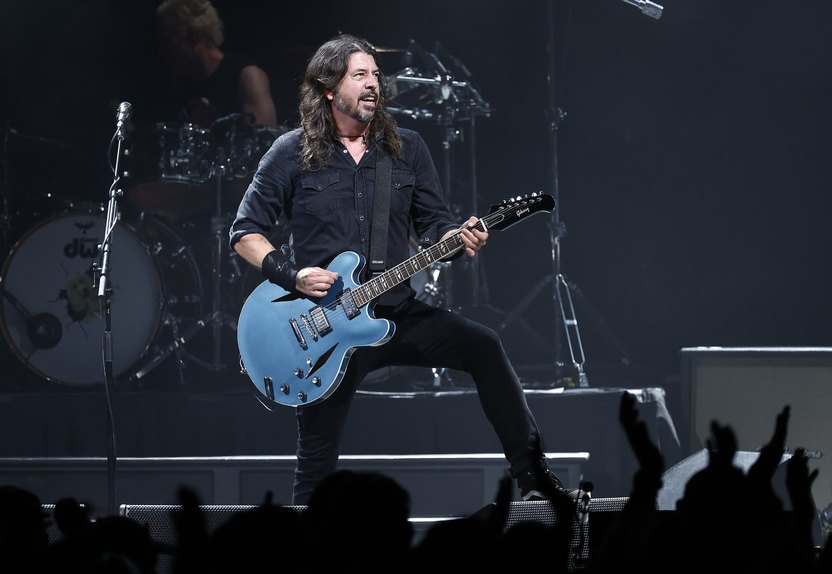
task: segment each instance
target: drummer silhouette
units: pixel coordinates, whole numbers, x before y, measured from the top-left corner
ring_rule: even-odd
[[[275,106],[271,97],[269,79],[265,71],[248,58],[237,53],[225,53],[221,48],[223,41],[223,24],[214,6],[207,0],[166,0],[156,10],[160,52],[169,72],[174,96],[185,114],[184,120],[204,128],[208,127],[219,118],[235,113],[241,113],[253,124],[274,124],[276,120]]]
[[[133,135],[133,186],[126,195],[130,203],[144,213],[178,217],[205,212],[215,204],[214,194],[217,166],[221,167],[227,201],[224,210],[234,210],[256,167],[256,163],[283,130],[276,126],[276,113],[267,73],[253,58],[237,53],[223,51],[223,24],[216,9],[209,0],[165,0],[156,8],[155,17],[161,68],[161,82],[152,84],[151,106]]]
[[[152,222],[176,230],[176,241],[196,264],[205,302],[204,314],[195,322],[185,316],[176,327],[181,331],[172,334],[175,345],[160,346],[133,376],[139,381],[174,353],[180,380],[184,380],[183,357],[214,373],[239,360],[232,352],[233,330],[237,314],[241,276],[235,257],[227,253],[227,228],[262,156],[285,129],[276,124],[276,113],[268,75],[254,57],[223,49],[223,24],[214,5],[208,0],[165,0],[154,10],[160,64],[155,71],[160,82],[147,82],[148,93],[140,92],[138,97],[147,99],[149,107],[135,106],[137,123],[131,137],[132,152],[128,162],[133,169],[125,195],[135,219]]]

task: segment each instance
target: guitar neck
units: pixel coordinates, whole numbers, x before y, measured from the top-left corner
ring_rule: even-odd
[[[361,307],[438,261],[454,254],[464,247],[461,235],[461,229],[444,240],[420,252],[374,278],[368,281],[352,291],[352,295],[355,305]],[[484,216],[477,221],[473,228],[482,231],[487,230],[503,221],[506,214],[514,207],[506,207]]]

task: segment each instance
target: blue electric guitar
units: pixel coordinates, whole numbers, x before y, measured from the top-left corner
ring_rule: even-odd
[[[458,232],[362,284],[358,283],[365,259],[353,251],[342,252],[326,268],[338,274],[338,278],[325,297],[318,299],[307,298],[298,293],[288,291],[268,281],[261,283],[248,297],[241,311],[238,327],[238,343],[244,371],[250,378],[262,403],[269,408],[275,405],[297,407],[322,402],[335,391],[342,380],[352,353],[360,347],[382,345],[394,335],[395,326],[391,321],[375,318],[373,314],[374,299],[437,261],[456,253],[464,247]],[[487,215],[479,219],[476,229],[489,231],[505,229],[536,213],[553,211],[555,202],[551,195],[534,194],[526,197],[511,199],[492,207]]]

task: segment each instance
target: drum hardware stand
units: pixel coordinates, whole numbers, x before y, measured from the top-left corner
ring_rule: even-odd
[[[2,172],[3,178],[0,187],[0,197],[2,197],[2,213],[0,216],[0,230],[2,230],[2,253],[8,253],[10,250],[11,212],[9,196],[8,152],[9,135],[11,130],[9,120],[7,120],[3,135],[2,162]]]
[[[574,309],[571,292],[576,287],[564,277],[561,271],[561,240],[565,235],[565,227],[560,218],[559,184],[558,171],[558,128],[567,115],[556,103],[556,81],[555,0],[548,0],[547,5],[548,33],[547,38],[548,67],[547,72],[547,93],[548,107],[546,111],[550,137],[552,194],[556,201],[549,223],[552,271],[541,279],[522,301],[509,314],[510,319],[529,304],[545,286],[551,284],[553,305],[554,347],[554,357],[550,366],[554,371],[554,384],[560,380],[565,364],[561,359],[562,353],[562,337],[559,325],[563,326],[571,362],[577,377],[577,387],[584,388],[589,386],[588,378],[584,370],[585,358],[578,322]]]
[[[446,197],[452,197],[452,149],[454,142],[465,142],[465,132],[457,125],[460,120],[468,121],[469,166],[471,181],[469,213],[478,214],[476,167],[476,116],[481,115],[489,117],[493,110],[472,84],[470,73],[460,61],[446,52],[439,43],[435,44],[435,53],[427,52],[411,38],[407,50],[407,68],[389,79],[397,84],[415,86],[423,85],[431,87],[432,105],[441,105],[436,113],[420,108],[388,108],[389,112],[405,115],[415,119],[436,119],[442,134],[442,185]],[[471,274],[470,280],[473,294],[472,307],[480,307],[482,294],[487,289],[483,277],[482,262],[480,256],[465,261]],[[448,308],[457,308],[453,295],[453,281],[450,273],[446,272],[444,306]],[[432,77],[420,77],[416,69],[409,67],[415,57],[419,64],[432,72]],[[441,379],[450,380],[446,369],[434,369],[434,386],[438,386]],[[437,54],[441,55],[452,64],[446,66]],[[407,88],[401,91],[406,96]]]
[[[135,381],[140,380],[171,354],[175,354],[180,384],[185,384],[186,359],[205,370],[217,372],[224,370],[226,366],[221,362],[222,346],[222,327],[226,325],[236,331],[236,319],[223,311],[222,298],[223,274],[225,251],[226,231],[228,227],[227,217],[222,213],[222,189],[226,160],[223,149],[219,147],[216,160],[212,166],[210,176],[216,183],[216,201],[215,214],[211,217],[212,255],[211,271],[212,277],[212,306],[210,310],[183,331],[179,331],[181,320],[171,315],[166,316],[164,323],[171,328],[173,339],[167,346],[157,349],[153,358],[130,378]],[[210,362],[203,360],[186,350],[187,343],[203,329],[210,325],[212,332],[212,345]]]
[[[220,371],[226,367],[221,363],[222,343],[222,327],[227,326],[236,332],[236,318],[223,311],[222,291],[223,283],[223,270],[228,238],[227,233],[229,225],[228,216],[223,213],[223,181],[228,163],[224,151],[221,146],[217,151],[216,161],[212,168],[211,176],[216,182],[215,213],[211,220],[211,231],[213,240],[212,253],[212,306],[211,313],[203,320],[211,323],[213,340],[211,370]]]
[[[177,367],[179,374],[179,384],[183,386],[186,382],[184,374],[186,366],[185,358],[207,370],[212,368],[211,364],[203,361],[186,350],[184,346],[208,324],[202,317],[182,332],[180,328],[181,320],[170,315],[166,315],[163,324],[170,327],[173,338],[169,344],[161,348],[155,347],[155,354],[143,367],[132,375],[129,380],[133,382],[139,382],[169,356],[175,354]]]
[[[522,308],[528,305],[532,299],[545,286],[551,283],[554,308],[553,316],[554,334],[554,356],[551,366],[554,370],[554,383],[559,382],[565,364],[561,361],[562,351],[562,337],[559,325],[563,326],[566,337],[572,365],[576,372],[578,381],[576,387],[585,388],[590,386],[584,368],[585,359],[577,317],[574,312],[569,284],[561,272],[560,242],[565,235],[565,227],[559,218],[560,209],[559,194],[557,133],[561,122],[565,119],[566,113],[557,106],[555,84],[556,68],[554,12],[554,0],[547,2],[548,12],[548,39],[547,44],[548,58],[547,87],[548,105],[547,114],[551,146],[551,170],[552,194],[555,200],[555,205],[549,223],[552,271],[541,279],[524,300],[510,312],[509,316],[515,315]]]
[[[227,221],[222,212],[222,188],[226,165],[226,159],[224,151],[221,146],[217,151],[216,159],[209,176],[215,180],[215,212],[211,219],[212,253],[212,305],[210,315],[203,320],[211,324],[212,332],[212,356],[211,369],[219,372],[223,367],[220,361],[222,348],[221,331],[224,320],[221,309],[223,260],[225,239],[222,232],[227,228]]]

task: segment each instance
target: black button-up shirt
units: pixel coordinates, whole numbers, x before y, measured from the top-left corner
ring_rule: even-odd
[[[298,269],[313,266],[324,267],[342,251],[355,251],[368,259],[376,170],[376,148],[373,144],[357,164],[344,146],[338,142],[325,166],[310,170],[303,169],[300,164],[301,130],[297,129],[280,136],[264,156],[242,200],[230,230],[231,247],[243,236],[250,233],[268,234],[282,213],[286,215],[292,233],[294,257],[293,269],[287,269],[279,284],[289,290],[294,290],[294,278]],[[415,230],[416,237],[435,243],[445,232],[458,226],[451,218],[433,161],[421,136],[415,131],[399,128],[403,143],[402,159],[393,159],[386,263],[389,268],[410,257],[411,230]],[[407,281],[381,296],[379,304],[396,305],[414,293]]]

